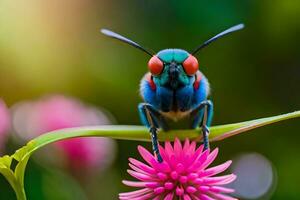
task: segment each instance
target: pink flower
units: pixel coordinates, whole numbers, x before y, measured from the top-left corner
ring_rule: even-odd
[[[2,99],[0,99],[0,152],[3,149],[4,145],[5,142],[7,138],[7,134],[10,126],[10,115],[8,109],[6,105]]]
[[[164,148],[160,146],[160,151],[164,161],[160,164],[157,160],[151,153],[141,146],[138,146],[138,151],[147,163],[147,165],[135,159],[131,158],[128,160],[130,161],[129,165],[131,168],[128,173],[140,181],[130,181],[124,180],[123,183],[128,186],[142,188],[138,190],[119,194],[119,198],[122,200],[144,200],[148,199],[161,200],[159,199],[168,200],[176,199],[189,200],[232,200],[236,199],[225,194],[234,192],[234,190],[223,186],[234,181],[237,177],[233,174],[217,176],[214,175],[224,172],[231,164],[231,160],[220,165],[213,167],[209,167],[216,157],[218,153],[218,149],[217,148],[211,152],[209,150],[203,151],[203,145],[202,145],[196,149],[196,143],[186,139],[184,145],[182,146],[180,141],[176,138],[173,148],[170,142],[165,142],[165,146]]]
[[[20,137],[26,139],[26,140],[31,139],[43,133],[59,129],[92,125],[109,124],[111,123],[109,117],[102,111],[98,109],[84,104],[78,100],[74,98],[68,97],[61,95],[54,95],[50,96],[46,96],[36,101],[27,101],[19,103],[13,107],[13,125]]]
[[[36,101],[28,102],[22,102],[14,106],[13,111],[13,125],[18,137],[23,140],[27,141],[47,132],[59,129],[84,126],[110,124],[110,119],[106,113],[96,108],[83,104],[78,100],[73,98],[60,95],[55,95],[51,96],[47,96]],[[59,162],[65,164],[69,168],[82,170],[84,168],[95,168],[99,169],[104,168],[109,165],[114,157],[115,149],[115,144],[113,140],[109,138],[92,138],[77,138],[55,143],[54,147],[57,152],[55,153],[56,157],[56,161],[58,156],[65,162]],[[47,160],[51,160],[50,153],[46,152],[48,154]],[[84,170],[87,172],[93,170]]]

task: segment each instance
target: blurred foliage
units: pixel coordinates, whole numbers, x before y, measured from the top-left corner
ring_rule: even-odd
[[[198,55],[201,69],[210,80],[215,108],[214,124],[222,124],[278,114],[296,110],[300,108],[300,65],[299,52],[300,40],[298,36],[300,32],[300,2],[292,0],[241,1],[233,0],[220,2],[215,0],[185,1],[147,1],[143,0],[125,1],[43,0],[23,0],[19,1],[1,0],[0,7],[0,95],[10,106],[19,101],[34,98],[51,93],[60,93],[77,97],[88,103],[101,106],[112,112],[119,124],[140,124],[136,106],[141,100],[138,93],[139,80],[147,70],[146,64],[148,56],[130,47],[108,39],[99,34],[99,28],[105,27],[115,30],[156,51],[164,48],[177,47],[190,50],[216,33],[232,25],[242,22],[246,23],[246,29],[223,39],[209,46]],[[294,120],[258,130],[249,135],[239,136],[220,142],[214,143],[213,146],[219,146],[223,153],[222,161],[229,159],[241,152],[256,151],[267,157],[277,169],[278,183],[272,199],[298,199],[300,192],[298,186],[300,162],[298,143],[300,138],[299,129],[299,121]],[[136,155],[136,142],[121,142],[119,144],[119,153],[118,158],[110,173],[104,174],[111,185],[95,189],[88,193],[96,193],[101,190],[104,199],[111,199],[110,195],[126,189],[119,181],[126,177],[127,157]],[[38,186],[28,186],[29,199],[44,199],[39,195],[46,192],[41,189],[43,184],[59,184],[60,180],[56,178],[51,179],[52,183],[41,182],[41,177],[46,176],[42,170],[38,170],[38,163],[33,163],[32,171],[28,172],[27,181]],[[13,199],[11,190],[1,177],[0,182],[0,199]],[[53,188],[53,194],[57,190],[62,188]]]

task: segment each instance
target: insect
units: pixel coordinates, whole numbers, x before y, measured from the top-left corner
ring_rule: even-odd
[[[168,130],[166,119],[178,120],[185,117],[189,117],[191,122],[191,128],[196,128],[200,125],[203,136],[204,149],[209,149],[209,129],[213,115],[213,103],[208,98],[210,89],[208,81],[202,72],[199,71],[199,64],[195,54],[215,40],[230,33],[237,31],[243,28],[244,24],[238,24],[216,35],[197,47],[191,52],[181,49],[164,49],[155,54],[133,41],[112,31],[105,29],[101,29],[101,32],[107,36],[117,39],[143,51],[151,57],[148,63],[149,72],[142,78],[140,86],[140,92],[144,102],[137,105],[142,123],[149,128],[152,141],[152,146],[154,154],[159,162],[163,161],[162,157],[159,151],[157,134],[159,129]]]

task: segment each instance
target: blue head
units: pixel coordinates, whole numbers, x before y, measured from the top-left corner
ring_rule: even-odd
[[[148,63],[148,67],[153,77],[153,79],[156,85],[169,88],[174,90],[189,84],[191,83],[190,79],[194,77],[198,69],[198,62],[196,58],[185,50],[177,49],[166,49],[160,51],[150,59]]]

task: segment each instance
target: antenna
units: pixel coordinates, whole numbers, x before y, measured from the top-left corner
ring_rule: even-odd
[[[155,55],[137,43],[121,35],[107,29],[101,29],[100,32],[105,35],[121,41],[126,43],[136,48],[141,50],[151,56]]]
[[[194,55],[200,50],[208,45],[219,38],[220,38],[230,33],[240,30],[244,28],[244,24],[240,24],[236,25],[220,33],[206,41],[202,44],[193,50],[191,54]]]

